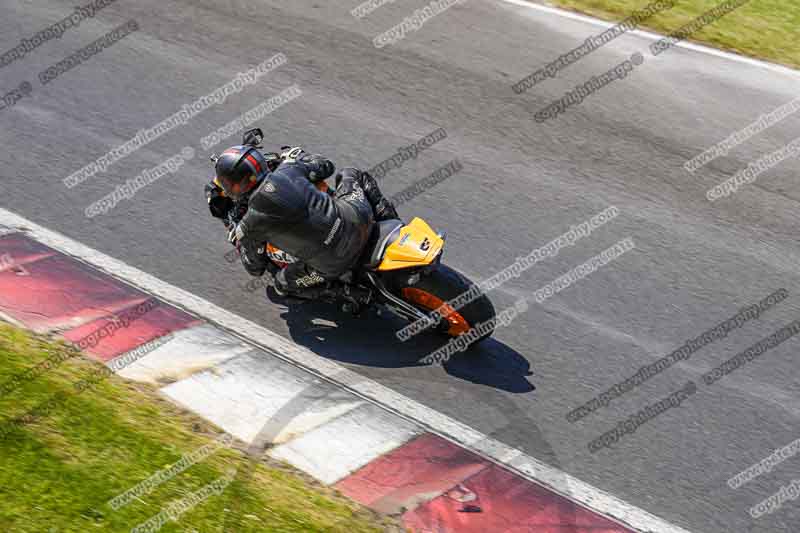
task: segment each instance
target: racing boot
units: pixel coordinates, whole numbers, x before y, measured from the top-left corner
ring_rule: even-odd
[[[377,181],[367,172],[351,167],[347,167],[337,174],[336,179],[337,188],[343,177],[353,177],[361,186],[369,203],[373,208],[376,222],[392,219],[400,219],[400,218],[394,206],[382,193],[379,188]]]

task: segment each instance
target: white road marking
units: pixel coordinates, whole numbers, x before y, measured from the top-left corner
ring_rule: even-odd
[[[800,71],[785,66],[732,53],[723,51],[710,47],[689,42],[683,41],[674,46],[697,52],[703,53],[752,66],[763,68],[779,73],[794,76],[800,76]],[[589,16],[524,0],[499,0],[503,2],[574,20],[579,21],[608,29],[619,22],[609,22]],[[633,30],[626,33],[648,38],[655,41],[666,37],[657,33],[644,30]]]
[[[265,328],[184,290],[169,284],[147,273],[4,209],[0,207],[0,224],[23,230],[32,238],[156,296],[172,304],[225,329],[230,333],[266,349],[276,357],[300,367],[317,376],[340,386],[388,411],[421,425],[428,430],[479,454],[571,500],[639,531],[657,533],[690,533],[684,529],[623,501],[564,472],[548,465],[437,411],[325,358]]]
[[[200,415],[249,445],[255,442],[262,428],[269,424],[273,431],[271,442],[281,444],[331,421],[363,405],[370,405],[361,398],[313,375],[296,366],[251,346],[250,353],[231,359],[212,369],[195,374],[188,378],[162,388],[161,392],[177,403]],[[292,402],[302,405],[303,412],[293,417],[280,427],[274,423],[277,415]],[[363,450],[355,446],[352,454]],[[396,417],[397,422],[407,422]]]
[[[331,485],[337,482],[386,453],[398,448],[421,433],[419,426],[385,411],[379,406],[372,403],[366,403],[273,449],[268,454],[274,458],[286,461],[326,484]]]
[[[119,370],[118,374],[127,379],[154,384],[172,383],[209,368],[215,367],[225,361],[236,357],[253,349],[253,347],[211,325],[206,324],[172,332],[170,339],[164,344],[132,363]],[[123,360],[127,354],[123,354],[113,360]],[[111,366],[113,361],[106,363]]]

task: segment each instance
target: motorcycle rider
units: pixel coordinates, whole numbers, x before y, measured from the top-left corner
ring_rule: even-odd
[[[322,294],[328,282],[338,279],[354,268],[366,245],[375,221],[399,218],[391,202],[384,198],[374,178],[366,172],[351,167],[342,169],[336,176],[335,194],[331,195],[318,189],[315,184],[333,175],[335,168],[331,161],[319,155],[308,154],[300,148],[294,148],[278,157],[273,153],[267,158],[260,152],[261,130],[256,129],[245,132],[243,144],[226,149],[215,161],[216,178],[204,188],[212,216],[225,220],[230,210],[235,208],[239,223],[229,228],[229,238],[239,249],[244,267],[252,276],[262,276],[268,270],[274,277],[274,288],[279,295],[313,299]],[[271,260],[264,245],[268,242],[299,260],[280,270]]]

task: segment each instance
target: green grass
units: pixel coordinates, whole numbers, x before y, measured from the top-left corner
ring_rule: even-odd
[[[752,0],[694,34],[687,40],[713,46],[725,50],[794,67],[800,69],[800,0]],[[669,34],[710,9],[720,4],[722,0],[678,0],[673,8],[660,12],[643,23],[639,28],[653,30],[663,34]],[[547,0],[553,5],[569,9],[612,21],[622,21],[634,11],[649,4],[651,0]]]
[[[76,395],[73,384],[102,368],[100,364],[81,357],[75,357],[0,399],[0,425],[23,414],[62,391],[66,400],[56,404],[49,414],[27,424],[0,439],[0,532],[126,532],[157,514],[169,504],[222,477],[228,468],[237,468],[237,476],[221,495],[214,495],[162,528],[161,532],[221,532],[224,521],[227,531],[314,532],[355,532],[403,531],[397,524],[343,498],[283,464],[251,461],[235,447],[219,451],[116,512],[106,502],[221,435],[217,428],[161,398],[154,387],[127,382],[114,375]],[[72,347],[0,323],[0,384],[55,353],[74,353]]]

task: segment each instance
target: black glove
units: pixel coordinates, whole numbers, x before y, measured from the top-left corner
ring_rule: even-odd
[[[221,219],[225,219],[229,211],[234,207],[234,203],[230,198],[225,196],[222,190],[212,182],[205,185],[205,193],[208,203],[210,212],[213,217]]]

